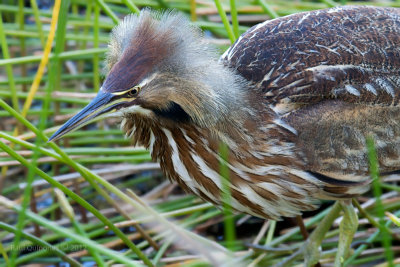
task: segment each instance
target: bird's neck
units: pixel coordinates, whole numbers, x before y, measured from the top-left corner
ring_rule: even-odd
[[[205,129],[214,138],[220,141],[228,143],[249,143],[257,133],[261,124],[267,120],[271,120],[274,115],[267,112],[262,104],[262,95],[246,80],[234,70],[216,61],[207,60],[208,66],[196,66],[196,68],[190,68],[186,71],[188,75],[183,74],[181,84],[187,86],[192,94],[193,101],[197,104],[195,112],[191,112],[188,104],[181,105],[186,108],[194,123],[199,129]],[[197,72],[197,76],[192,74]]]
[[[133,114],[124,119],[122,126],[125,131],[131,138],[134,145],[140,145],[149,149],[153,159],[159,162],[163,171],[169,179],[176,182],[183,188],[218,206],[222,205],[221,193],[223,189],[220,171],[222,160],[219,151],[220,141],[208,129],[188,124],[182,124],[162,123],[143,116]],[[292,216],[297,213],[300,207],[285,201],[276,190],[280,188],[285,188],[283,177],[290,177],[294,175],[287,173],[286,167],[295,164],[285,153],[291,153],[291,144],[287,142],[278,143],[273,139],[274,133],[269,136],[263,135],[253,139],[250,143],[236,143],[233,139],[229,145],[228,165],[230,174],[232,201],[231,205],[236,210],[261,217],[276,219],[283,215]],[[313,203],[307,199],[301,205],[301,209],[312,209]],[[295,196],[298,189],[294,183],[285,193]],[[274,207],[294,205],[293,207],[285,209],[283,213]],[[274,146],[274,150],[269,149],[270,145]],[[249,192],[244,196],[242,192]]]

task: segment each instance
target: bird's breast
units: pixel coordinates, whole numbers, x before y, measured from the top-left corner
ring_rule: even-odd
[[[319,181],[306,172],[293,168],[292,152],[293,144],[286,142],[273,143],[272,138],[265,137],[263,145],[249,144],[245,147],[236,146],[231,142],[227,165],[229,169],[229,189],[232,196],[230,205],[235,210],[260,217],[277,219],[283,216],[294,216],[302,211],[314,209],[318,201],[315,197],[318,191]],[[219,153],[220,142],[213,137],[207,130],[187,126],[181,127],[169,127],[152,122],[132,117],[124,119],[123,128],[132,139],[134,144],[145,146],[149,149],[154,160],[158,161],[163,171],[169,179],[176,182],[183,188],[218,206],[222,206],[221,192],[223,191],[222,180],[220,173],[222,159]],[[270,151],[264,150],[265,146],[271,146]],[[302,201],[298,201],[299,197]]]

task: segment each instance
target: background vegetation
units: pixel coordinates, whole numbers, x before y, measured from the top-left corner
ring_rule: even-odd
[[[193,196],[185,194],[174,184],[170,184],[162,175],[157,164],[151,162],[148,152],[142,148],[132,148],[119,129],[117,121],[111,119],[90,125],[55,144],[45,142],[57,127],[88,103],[100,87],[103,77],[101,71],[110,31],[122,17],[145,7],[157,9],[174,8],[186,13],[196,25],[204,29],[206,37],[223,51],[243,32],[251,26],[265,20],[294,13],[344,4],[369,4],[387,6],[400,6],[400,1],[368,2],[324,1],[242,0],[238,1],[186,0],[1,0],[0,5],[0,40],[1,46],[0,69],[0,169],[0,264],[10,266],[26,264],[58,265],[64,263],[73,266],[106,266],[116,262],[127,265],[170,266],[223,266],[270,266],[281,261],[302,245],[303,238],[294,221],[287,219],[279,223],[243,215],[233,215],[228,212],[223,212]],[[352,255],[344,264],[353,266],[370,265],[389,266],[400,262],[399,229],[393,222],[397,223],[400,204],[398,176],[383,180],[374,180],[374,194],[359,197],[360,225],[354,243]],[[339,218],[324,241],[321,263],[327,266],[332,264],[337,243]],[[306,228],[311,231],[327,213],[332,203],[326,201],[318,211],[304,214]]]

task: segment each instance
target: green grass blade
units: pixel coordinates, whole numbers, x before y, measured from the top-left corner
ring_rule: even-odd
[[[222,20],[223,24],[231,42],[232,43],[234,43],[236,39],[235,36],[235,35],[230,25],[229,21],[225,12],[220,1],[221,0],[214,0],[214,2],[217,8],[219,14]]]
[[[267,15],[273,19],[276,18],[280,17],[279,16],[265,1],[266,0],[257,0],[257,1],[260,5],[263,10]]]
[[[221,159],[220,165],[220,169],[222,188],[221,196],[223,204],[224,222],[224,231],[226,243],[227,247],[231,250],[235,249],[235,245],[236,235],[234,218],[232,210],[231,189],[230,188],[229,168],[227,164],[228,160],[229,150],[226,144],[222,143],[219,150]]]
[[[119,19],[109,7],[104,1],[105,0],[96,0],[97,5],[99,5],[106,14],[113,20],[114,24],[118,24],[119,23]]]
[[[236,40],[238,38],[240,34],[239,31],[239,27],[238,16],[236,6],[236,0],[230,0],[231,15],[233,30],[234,35]]]
[[[9,87],[10,87],[12,104],[13,108],[17,111],[19,111],[19,106],[17,94],[17,90],[15,85],[12,67],[11,65],[6,65],[6,70]],[[4,59],[0,61],[3,61],[10,60],[10,56],[6,37],[4,33],[4,29],[3,22],[2,14],[0,11],[0,39],[2,50],[3,57]]]
[[[72,239],[84,245],[100,252],[122,263],[127,264],[127,266],[141,266],[139,263],[135,262],[119,253],[106,248],[89,239],[74,233],[67,229],[59,226],[55,223],[44,218],[30,211],[26,211],[26,216],[47,229],[51,230],[61,235]],[[13,202],[9,200],[2,196],[0,196],[0,204],[16,211],[20,213],[21,207],[17,205]],[[0,146],[3,147],[4,143],[0,142]]]
[[[36,0],[30,0],[30,2],[33,12],[35,20],[35,23],[37,27],[37,31],[39,35],[39,37],[41,44],[41,45],[44,50],[45,44],[45,35],[44,35],[42,23],[40,19],[40,15],[38,7]]]
[[[372,187],[373,191],[376,201],[376,212],[379,218],[379,223],[381,227],[382,235],[382,244],[385,250],[385,256],[390,266],[394,266],[393,261],[394,256],[391,247],[391,237],[384,225],[385,224],[384,217],[384,208],[382,202],[380,198],[382,194],[382,190],[379,184],[379,172],[378,159],[373,138],[367,138],[367,143],[368,153],[370,168],[370,173],[372,180]]]

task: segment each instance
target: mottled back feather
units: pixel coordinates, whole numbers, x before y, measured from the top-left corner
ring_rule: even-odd
[[[221,58],[222,62],[237,71],[257,88],[263,92],[265,105],[271,108],[298,133],[296,144],[304,154],[308,163],[305,167],[311,171],[344,180],[362,181],[368,178],[368,161],[366,151],[365,137],[370,136],[376,141],[382,173],[400,169],[400,139],[395,137],[400,135],[400,108],[398,107],[400,94],[400,10],[395,8],[359,7],[346,6],[291,15],[266,22],[255,26],[245,33]]]

